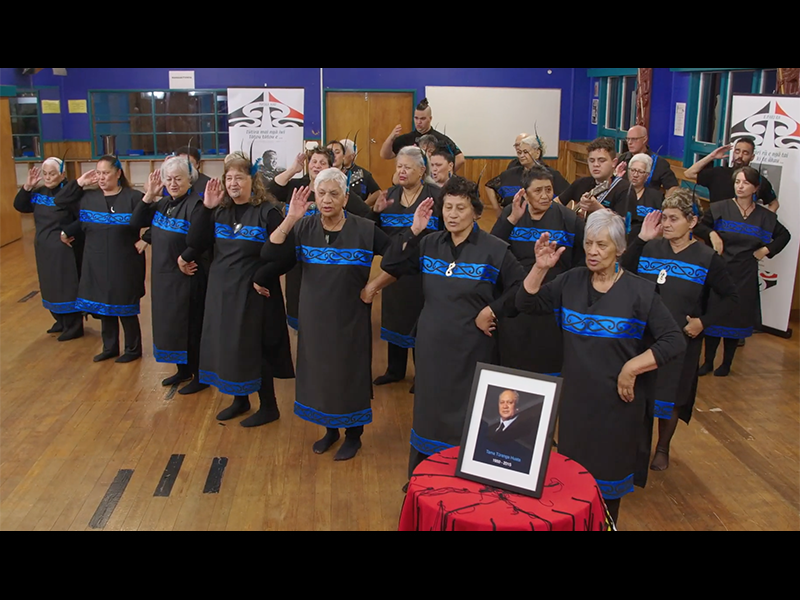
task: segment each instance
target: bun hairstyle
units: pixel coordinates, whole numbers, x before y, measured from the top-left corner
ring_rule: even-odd
[[[227,175],[230,171],[238,171],[246,174],[250,176],[252,180],[252,195],[250,201],[250,205],[257,206],[266,203],[277,205],[278,203],[275,197],[267,191],[263,180],[257,173],[253,174],[253,164],[251,159],[242,152],[237,152],[226,156],[224,163],[224,171],[222,182],[224,188]],[[228,208],[233,205],[233,201],[228,194],[225,187],[225,195],[221,204],[221,208]]]
[[[696,201],[694,193],[687,189],[682,188],[675,191],[668,196],[663,203],[662,207],[662,211],[672,209],[680,211],[689,221],[694,217],[701,219],[703,215],[702,209]]]
[[[416,110],[419,111],[424,111],[430,108],[430,104],[427,98],[424,98],[418,105]]]
[[[485,208],[483,203],[480,198],[479,185],[459,176],[454,176],[443,187],[441,193],[442,203],[446,196],[465,198],[470,200],[477,217],[481,217]]]

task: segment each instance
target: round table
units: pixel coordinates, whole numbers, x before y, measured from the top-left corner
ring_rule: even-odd
[[[607,532],[615,530],[606,508],[604,500],[595,480],[582,466],[559,454],[552,454],[545,483],[545,491],[541,500],[510,493],[488,486],[455,477],[460,449],[454,448],[432,457],[419,466],[411,481],[402,514],[400,532],[523,531],[529,532],[564,531]]]

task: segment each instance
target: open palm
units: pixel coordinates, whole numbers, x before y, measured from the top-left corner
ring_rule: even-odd
[[[558,248],[558,244],[550,241],[550,234],[545,232],[535,245],[536,265],[537,267],[548,270],[553,268],[558,264],[567,247]]]

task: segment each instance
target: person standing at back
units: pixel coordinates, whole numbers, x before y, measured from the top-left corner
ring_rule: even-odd
[[[668,195],[679,188],[680,184],[668,161],[653,153],[649,145],[649,132],[645,127],[637,126],[629,129],[627,140],[628,151],[619,157],[619,162],[627,164],[637,155],[646,154],[653,160],[652,166],[645,183],[646,187],[661,191],[664,196]]]

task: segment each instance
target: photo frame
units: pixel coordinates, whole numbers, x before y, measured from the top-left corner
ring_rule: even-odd
[[[553,444],[563,380],[559,378],[519,371],[481,363],[477,366],[456,473],[457,477],[537,499],[542,497]]]

